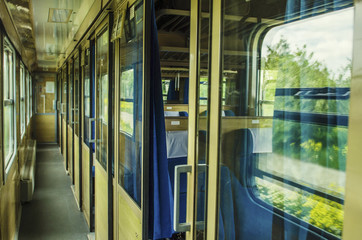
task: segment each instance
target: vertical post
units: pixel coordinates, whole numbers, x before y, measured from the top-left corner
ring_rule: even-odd
[[[110,41],[112,35],[113,23],[113,13],[109,13],[108,28],[108,74],[109,78],[108,89],[108,110],[109,108],[108,115],[108,135],[107,133],[108,141],[107,139],[108,145],[107,153],[108,161],[107,168],[108,182],[108,240],[113,240],[113,181],[113,176],[112,172],[113,166],[113,139],[114,133],[113,128],[114,130],[113,121],[113,95],[114,73],[113,68],[114,66],[113,61],[114,57],[113,52],[113,42]]]
[[[191,171],[188,175],[187,182],[187,203],[186,222],[190,223],[191,227],[190,231],[186,232],[186,239],[189,240],[194,239],[196,232],[196,221],[197,213],[196,215],[197,197],[196,189],[197,179],[197,170],[196,166],[197,158],[196,151],[197,153],[197,141],[198,121],[199,109],[198,111],[199,102],[198,91],[199,87],[200,57],[200,0],[191,0],[190,13],[190,57],[189,90],[189,105],[188,138],[188,155],[187,159],[188,163],[191,167]]]
[[[362,109],[360,105],[362,98],[361,90],[362,86],[362,55],[360,54],[362,50],[362,31],[361,27],[362,17],[362,2],[357,0],[354,6],[354,20],[353,43],[353,54],[352,69],[351,90],[349,123],[348,140],[348,153],[346,165],[346,183],[344,224],[342,238],[347,240],[358,239],[362,234],[362,229],[359,224],[362,222],[362,204],[361,206],[362,190],[360,184],[362,180],[362,164],[361,160],[362,150],[360,142],[360,138],[362,131],[361,118],[362,120]]]
[[[150,126],[150,95],[150,74],[151,60],[150,62],[151,54],[151,41],[152,16],[153,0],[144,0],[143,15],[143,78],[142,111],[143,113],[142,126],[142,184],[141,188],[142,194],[141,206],[142,214],[142,239],[149,239],[151,238],[149,229],[151,224],[149,220],[149,188],[150,166],[150,160],[149,156],[150,152]]]
[[[219,174],[220,126],[220,90],[221,86],[220,84],[222,76],[221,72],[222,66],[221,68],[222,45],[221,41],[222,37],[221,32],[222,26],[221,22],[222,18],[222,1],[218,0],[212,0],[212,12],[211,53],[211,71],[210,110],[209,114],[210,118],[209,145],[208,152],[209,150],[209,173],[207,197],[208,201],[207,218],[207,233],[208,239],[216,239],[218,232],[218,196]]]

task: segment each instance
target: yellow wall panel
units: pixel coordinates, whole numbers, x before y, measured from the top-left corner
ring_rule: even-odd
[[[83,142],[82,145],[82,196],[82,207],[81,207],[88,225],[89,227],[90,225],[90,178],[89,173],[90,169],[90,162],[89,157],[90,151],[87,145]]]
[[[35,115],[35,123],[36,139],[38,143],[43,143],[56,142],[56,115]]]
[[[108,186],[107,188],[108,183],[107,174],[102,167],[98,161],[95,161],[95,228],[96,240],[100,240],[107,239],[108,237]]]

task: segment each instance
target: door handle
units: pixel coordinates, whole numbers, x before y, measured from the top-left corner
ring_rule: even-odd
[[[66,105],[66,103],[61,103],[61,114],[64,115],[65,113],[64,108]]]
[[[92,122],[93,122],[97,119],[93,118],[89,118],[89,121],[88,134],[89,143],[94,143],[95,141],[95,139],[92,139],[92,134],[91,136],[92,132]]]
[[[186,173],[191,172],[192,168],[191,165],[180,165],[175,167],[174,186],[174,220],[173,218],[174,230],[177,232],[181,232],[190,231],[191,225],[188,223],[179,223],[179,218],[180,212],[179,214],[180,208],[180,177],[181,173]]]

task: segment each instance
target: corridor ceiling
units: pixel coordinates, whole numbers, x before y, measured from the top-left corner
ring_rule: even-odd
[[[32,68],[41,71],[53,71],[56,69],[59,56],[65,56],[65,50],[73,40],[77,31],[95,0],[5,0],[7,6],[18,32],[20,38],[26,50],[27,57],[34,60]]]

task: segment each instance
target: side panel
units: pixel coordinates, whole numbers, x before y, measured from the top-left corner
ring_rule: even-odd
[[[89,227],[90,225],[90,210],[91,212],[90,205],[90,177],[89,172],[91,166],[89,161],[90,157],[90,155],[89,157],[90,151],[87,145],[83,142],[82,145],[82,177],[82,210],[86,220]]]
[[[74,181],[73,176],[73,143],[73,130],[69,125],[67,126],[68,132],[68,165],[68,170],[70,177],[71,175],[72,182]]]
[[[108,198],[108,190],[106,186],[108,185],[108,177],[107,173],[98,161],[94,161],[95,163],[95,205],[96,206],[95,211],[95,229],[96,239],[99,240],[108,239],[108,204],[107,206]]]
[[[142,233],[141,216],[139,216],[140,212],[138,208],[135,203],[129,201],[129,198],[126,192],[119,186],[117,186],[118,196],[118,215],[121,216],[128,216],[124,218],[119,218],[118,225],[119,236],[122,236],[122,238],[127,239],[142,239],[142,236],[138,233]]]
[[[62,119],[62,142],[63,140],[62,146],[63,150],[62,148],[64,162],[64,166],[66,169],[66,162],[67,156],[66,158],[67,148],[67,137],[66,139],[67,133],[66,135],[67,127],[66,120],[64,119]]]
[[[74,184],[75,196],[77,200],[78,205],[79,205],[80,199],[80,193],[79,184],[80,180],[79,171],[79,138],[76,136],[74,136]]]

